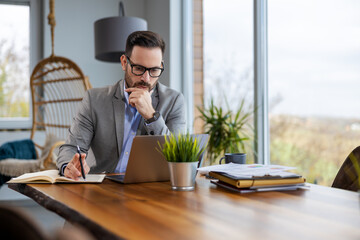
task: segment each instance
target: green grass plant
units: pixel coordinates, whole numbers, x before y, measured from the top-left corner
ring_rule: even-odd
[[[162,154],[168,162],[195,162],[199,161],[199,158],[206,148],[207,147],[200,148],[198,139],[194,137],[188,133],[186,134],[180,134],[176,135],[172,134],[168,135],[165,135],[165,142],[162,146],[158,141],[159,148],[156,149]]]

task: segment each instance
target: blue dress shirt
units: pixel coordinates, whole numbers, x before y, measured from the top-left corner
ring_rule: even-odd
[[[122,150],[119,161],[115,170],[115,173],[122,173],[126,171],[126,169],[129,157],[133,139],[136,135],[137,130],[141,119],[141,115],[138,112],[136,108],[131,106],[129,103],[129,94],[126,92],[124,93],[126,99],[125,106],[124,127],[124,136],[123,141]]]

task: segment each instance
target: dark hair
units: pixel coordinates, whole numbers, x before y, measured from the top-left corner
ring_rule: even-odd
[[[126,43],[126,47],[125,52],[126,56],[131,57],[131,54],[134,46],[139,46],[149,48],[154,48],[158,47],[162,50],[162,55],[164,55],[165,47],[165,43],[164,41],[159,34],[149,31],[138,31],[131,33],[128,37]]]

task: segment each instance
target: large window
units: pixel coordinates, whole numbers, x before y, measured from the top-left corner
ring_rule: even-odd
[[[29,37],[30,29],[29,6],[21,5],[0,4],[0,24],[1,28],[0,35],[0,118],[4,119],[23,118],[29,118],[29,102],[30,98],[29,93],[29,64],[30,58],[29,45],[30,41]]]
[[[30,73],[37,63],[42,57],[42,24],[43,19],[42,8],[42,0],[0,0],[0,94],[0,129],[22,129],[31,127],[31,116],[32,112],[30,91],[29,87]]]
[[[231,110],[236,113],[244,99],[245,104],[245,112],[253,112],[254,95],[253,61],[253,0],[225,0],[220,2],[215,0],[203,0],[204,45],[204,106],[208,108],[212,99],[215,105],[224,109],[224,111]],[[254,161],[251,148],[248,155],[248,161]],[[253,147],[252,142],[250,139],[248,147]]]
[[[246,99],[249,103],[253,103],[253,4],[252,0],[241,1],[233,0],[225,0],[220,3],[215,0],[203,0],[204,16],[204,90],[204,99],[208,102],[212,97],[217,104],[225,104],[225,99],[232,103],[231,107],[236,108],[238,103],[240,103],[239,99]]]
[[[360,1],[354,0],[272,0],[268,2],[269,95],[270,145],[271,163],[290,165],[295,166],[302,172],[309,182],[313,182],[325,185],[331,184],[340,166],[352,149],[359,145],[360,133],[360,93]]]
[[[270,131],[270,142],[266,139],[257,139],[266,145],[270,145],[270,163],[294,166],[311,182],[329,186],[347,155],[359,144],[360,134],[360,93],[360,43],[360,1],[354,0],[253,0],[265,7],[256,11],[257,17],[265,20],[262,26],[265,31],[261,32],[267,41],[261,43],[265,52],[256,61],[263,62],[268,67],[261,70],[262,79],[256,79],[258,95],[266,97],[265,106],[256,106],[260,109],[268,106],[269,115],[259,115],[269,120],[270,129],[264,129]],[[219,1],[204,0],[204,93],[205,103],[211,97],[220,104],[227,98],[231,107],[240,102],[242,98],[252,99],[253,95],[253,67],[252,63],[253,55],[253,20],[252,16],[253,1]]]

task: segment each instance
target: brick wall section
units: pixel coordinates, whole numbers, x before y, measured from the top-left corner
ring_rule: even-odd
[[[193,0],[193,54],[194,60],[193,58],[194,80],[193,86],[194,92],[194,133],[203,133],[204,131],[203,121],[199,118],[200,114],[197,108],[198,106],[202,106],[203,102],[204,89],[203,80],[203,20],[203,0]]]

